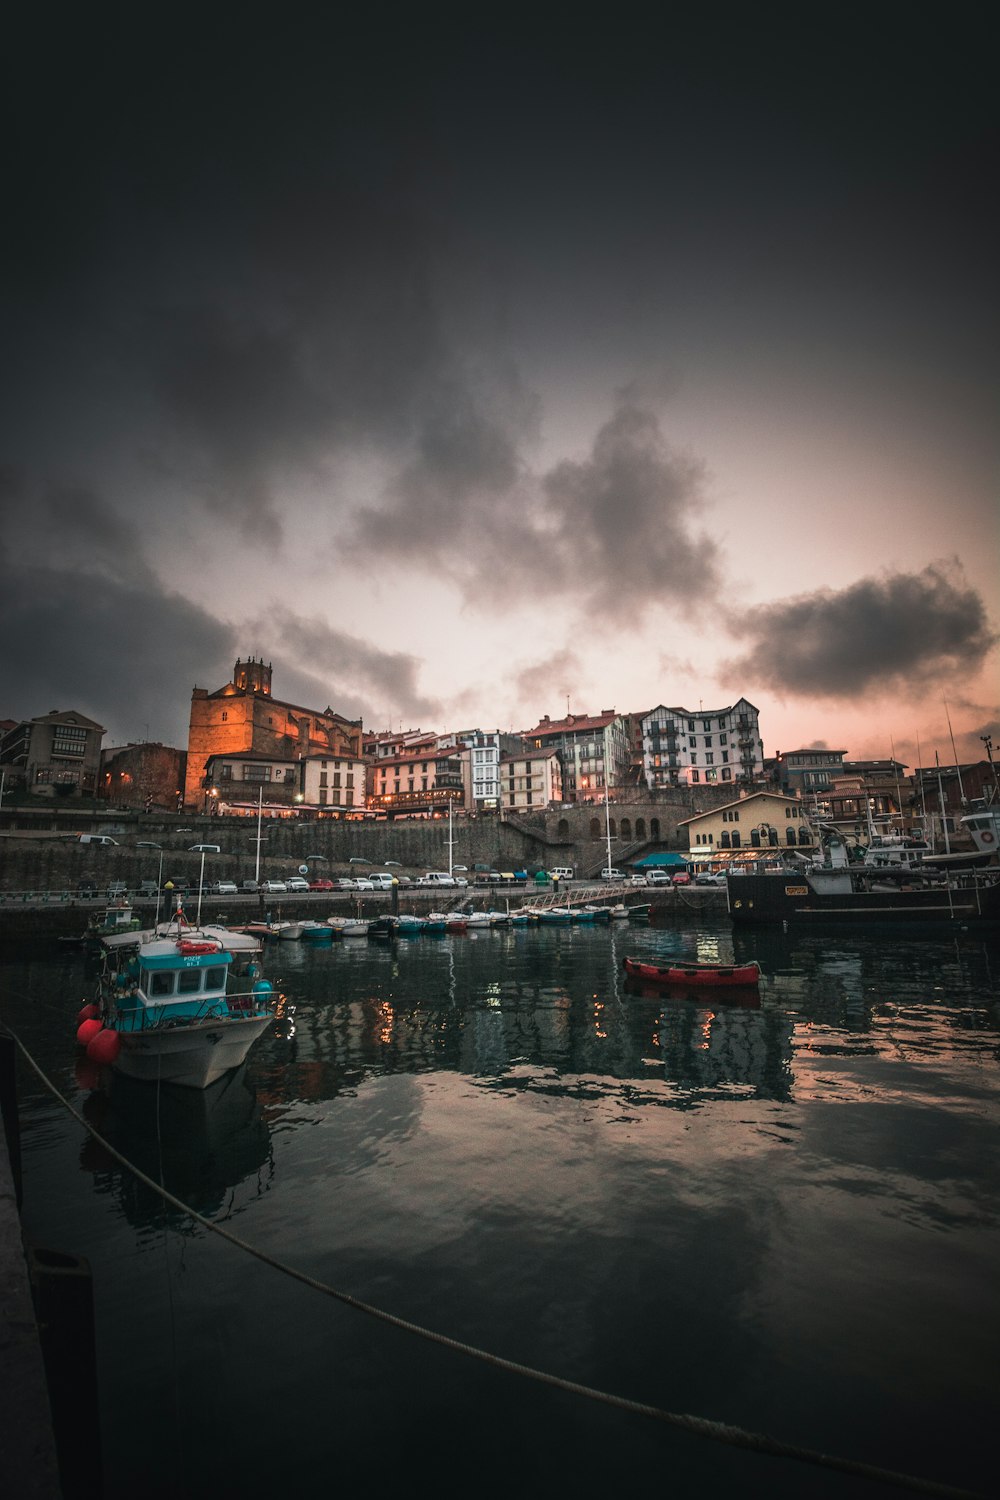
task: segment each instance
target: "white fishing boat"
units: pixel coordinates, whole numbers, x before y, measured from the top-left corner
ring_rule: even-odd
[[[342,938],[366,938],[369,934],[372,924],[370,920],[355,918],[329,917],[328,924],[336,936],[338,935]]]
[[[77,1018],[77,1041],[91,1062],[136,1079],[202,1089],[244,1061],[252,1045],[272,1024],[274,993],[269,982],[249,975],[245,991],[233,992],[228,989],[233,955],[218,938],[201,933],[196,936],[155,936],[136,947],[105,948],[105,962],[95,1001],[84,1007]]]

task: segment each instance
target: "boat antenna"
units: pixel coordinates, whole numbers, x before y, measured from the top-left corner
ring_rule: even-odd
[[[958,781],[960,800],[963,807],[966,806],[966,800],[962,783],[961,772],[958,760],[954,737],[948,708],[947,701],[943,699],[952,747],[954,760]]]

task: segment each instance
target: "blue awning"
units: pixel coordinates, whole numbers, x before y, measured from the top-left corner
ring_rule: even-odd
[[[668,866],[672,867],[685,866],[688,862],[688,858],[680,853],[672,852],[653,853],[633,862],[633,867],[637,869]]]

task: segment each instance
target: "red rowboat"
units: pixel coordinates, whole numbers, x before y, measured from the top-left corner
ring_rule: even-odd
[[[626,974],[645,983],[706,987],[725,987],[754,986],[758,984],[761,972],[758,964],[732,965],[679,961],[657,964],[626,956],[624,963]]]

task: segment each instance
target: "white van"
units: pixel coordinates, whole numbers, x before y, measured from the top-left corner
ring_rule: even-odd
[[[550,879],[571,880],[574,878],[574,867],[555,867],[549,871]]]
[[[108,836],[92,834],[79,834],[79,842],[82,844],[93,844],[118,847],[118,841]]]
[[[372,883],[373,889],[378,890],[391,890],[397,882],[395,877],[391,873],[376,871],[370,872],[368,877]]]
[[[444,872],[428,872],[417,880],[417,885],[423,887],[456,887],[459,883],[464,884],[468,883],[463,880],[459,881],[456,877]]]

